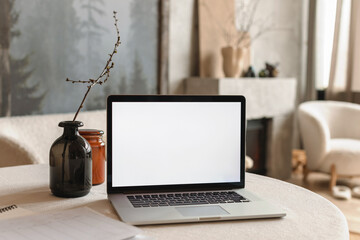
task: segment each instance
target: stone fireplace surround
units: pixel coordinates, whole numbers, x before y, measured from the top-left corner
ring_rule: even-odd
[[[267,151],[266,158],[267,175],[282,179],[287,179],[291,173],[291,152],[293,144],[293,127],[296,97],[296,79],[292,78],[205,78],[194,77],[185,79],[185,94],[204,95],[243,95],[246,99],[246,116],[247,120],[263,119],[264,118],[270,119],[268,128]]]

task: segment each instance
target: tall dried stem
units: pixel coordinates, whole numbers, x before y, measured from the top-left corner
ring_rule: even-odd
[[[92,87],[93,87],[97,84],[101,85],[107,81],[110,76],[110,68],[111,70],[114,66],[114,62],[112,60],[112,59],[115,53],[117,53],[117,49],[118,47],[121,43],[120,39],[120,35],[118,27],[118,20],[116,16],[117,12],[115,10],[113,13],[114,23],[114,25],[116,29],[117,39],[114,45],[113,51],[109,54],[109,58],[107,61],[105,66],[99,75],[96,79],[82,80],[71,80],[68,78],[65,80],[72,83],[86,83],[90,84],[86,87],[88,88],[73,119],[73,121],[75,121],[80,111],[83,107],[83,105]]]

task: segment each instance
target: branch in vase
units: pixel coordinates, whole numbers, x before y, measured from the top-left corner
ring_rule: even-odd
[[[96,85],[97,84],[101,85],[107,81],[110,76],[110,70],[114,67],[114,63],[112,59],[115,53],[117,53],[117,49],[121,43],[120,39],[120,35],[118,27],[118,20],[116,16],[116,11],[113,12],[114,24],[116,31],[117,39],[114,45],[113,51],[109,54],[109,58],[106,63],[103,69],[99,75],[96,79],[82,80],[72,80],[67,78],[66,81],[73,83],[81,83],[90,84],[86,87],[88,88],[73,119],[73,121],[75,121],[80,111],[83,107],[83,105],[92,87]]]

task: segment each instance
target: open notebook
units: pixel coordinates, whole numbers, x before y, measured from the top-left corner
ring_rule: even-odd
[[[23,208],[19,207],[18,206],[13,204],[13,205],[6,206],[0,207],[0,220],[7,219],[15,218],[25,216],[34,214],[33,212]]]
[[[137,228],[97,213],[89,208],[85,207],[54,212],[50,212],[39,214],[34,214],[30,211],[20,208],[15,205],[0,208],[0,239],[28,239],[32,240],[52,238],[50,239],[95,239],[136,239],[141,230]],[[140,239],[149,239],[144,236]],[[11,216],[14,219],[7,219]]]

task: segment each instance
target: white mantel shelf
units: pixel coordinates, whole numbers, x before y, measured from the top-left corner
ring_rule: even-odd
[[[205,78],[193,77],[185,79],[185,94],[192,95],[243,95],[246,99],[246,118],[249,120],[253,119],[270,118],[271,120],[269,130],[267,157],[267,169],[270,176],[283,179],[287,179],[291,174],[291,152],[293,145],[293,118],[295,109],[296,97],[296,78]]]
[[[185,94],[204,95],[241,95],[245,96],[247,103],[247,108],[246,115],[247,119],[273,118],[275,116],[287,114],[294,111],[296,96],[296,79],[292,78],[199,78],[196,77],[192,78],[185,79]]]

